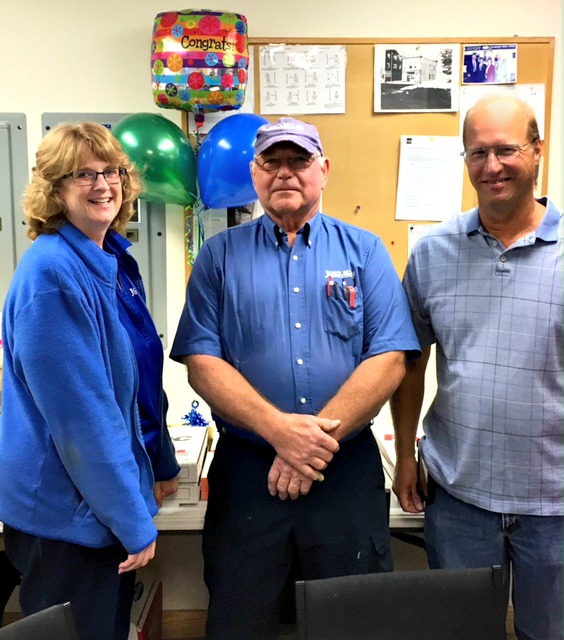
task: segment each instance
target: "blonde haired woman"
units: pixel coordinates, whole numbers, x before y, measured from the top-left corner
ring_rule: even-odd
[[[23,574],[19,600],[26,615],[63,601],[71,601],[81,640],[126,640],[136,571],[154,557],[157,532],[152,520],[158,508],[153,495],[155,460],[151,460],[144,442],[138,407],[139,370],[130,327],[125,320],[128,301],[119,297],[135,287],[135,314],[142,318],[144,332],[154,328],[143,301],[144,295],[137,265],[126,249],[129,244],[121,235],[133,213],[133,204],[142,189],[139,174],[108,129],[95,123],[63,124],[50,131],[40,143],[31,181],[25,193],[24,204],[32,244],[18,265],[6,299],[3,315],[4,362],[3,409],[0,426],[0,519],[4,524],[5,545],[10,561]],[[168,459],[171,479],[178,469],[167,447],[161,447],[155,457]],[[161,396],[160,379],[152,381]]]

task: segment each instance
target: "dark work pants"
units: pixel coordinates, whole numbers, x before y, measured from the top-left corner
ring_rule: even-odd
[[[0,627],[2,624],[2,619],[5,607],[13,591],[20,581],[21,575],[19,571],[13,567],[13,566],[9,561],[5,551],[0,551]]]
[[[208,477],[210,490],[203,537],[204,575],[210,596],[207,632],[207,640],[268,640],[276,637],[284,584],[297,558],[304,579],[312,579],[392,570],[392,565],[383,472],[378,448],[370,429],[365,429],[360,435],[344,443],[324,473],[325,481],[315,482],[309,494],[292,501],[270,496],[267,489],[267,476],[275,454],[271,447],[255,444],[227,433],[221,435]]]
[[[118,566],[128,555],[120,544],[99,549],[95,549],[60,541],[46,539],[23,533],[4,524],[4,539],[6,551],[11,562],[23,575],[20,587],[20,604],[24,614],[28,615],[63,602],[70,601],[80,640],[127,640],[135,579],[135,572],[118,575]]]

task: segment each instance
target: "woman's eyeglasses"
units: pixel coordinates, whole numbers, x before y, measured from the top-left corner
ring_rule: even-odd
[[[117,184],[121,182],[122,177],[127,174],[127,170],[124,168],[109,168],[101,172],[97,172],[93,170],[83,169],[68,173],[62,176],[61,179],[65,179],[71,176],[77,186],[90,186],[95,184],[99,175],[103,175],[108,184]]]

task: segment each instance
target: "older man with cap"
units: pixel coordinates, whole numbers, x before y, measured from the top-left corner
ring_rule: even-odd
[[[319,212],[322,191],[328,180],[330,162],[324,155],[316,127],[288,117],[259,128],[250,173],[265,215],[217,234],[204,243],[194,266],[171,357],[187,364],[189,383],[209,404],[221,434],[209,475],[209,499],[203,538],[205,580],[210,593],[207,639],[265,640],[276,637],[281,596],[292,565],[297,561],[305,579],[392,570],[383,471],[370,423],[399,384],[405,372],[405,361],[420,354],[400,281],[380,238]]]

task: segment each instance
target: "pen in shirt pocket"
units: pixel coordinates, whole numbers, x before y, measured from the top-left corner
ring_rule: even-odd
[[[356,303],[356,291],[354,286],[347,285],[344,279],[342,283],[344,297],[348,302],[350,308],[354,310]]]

